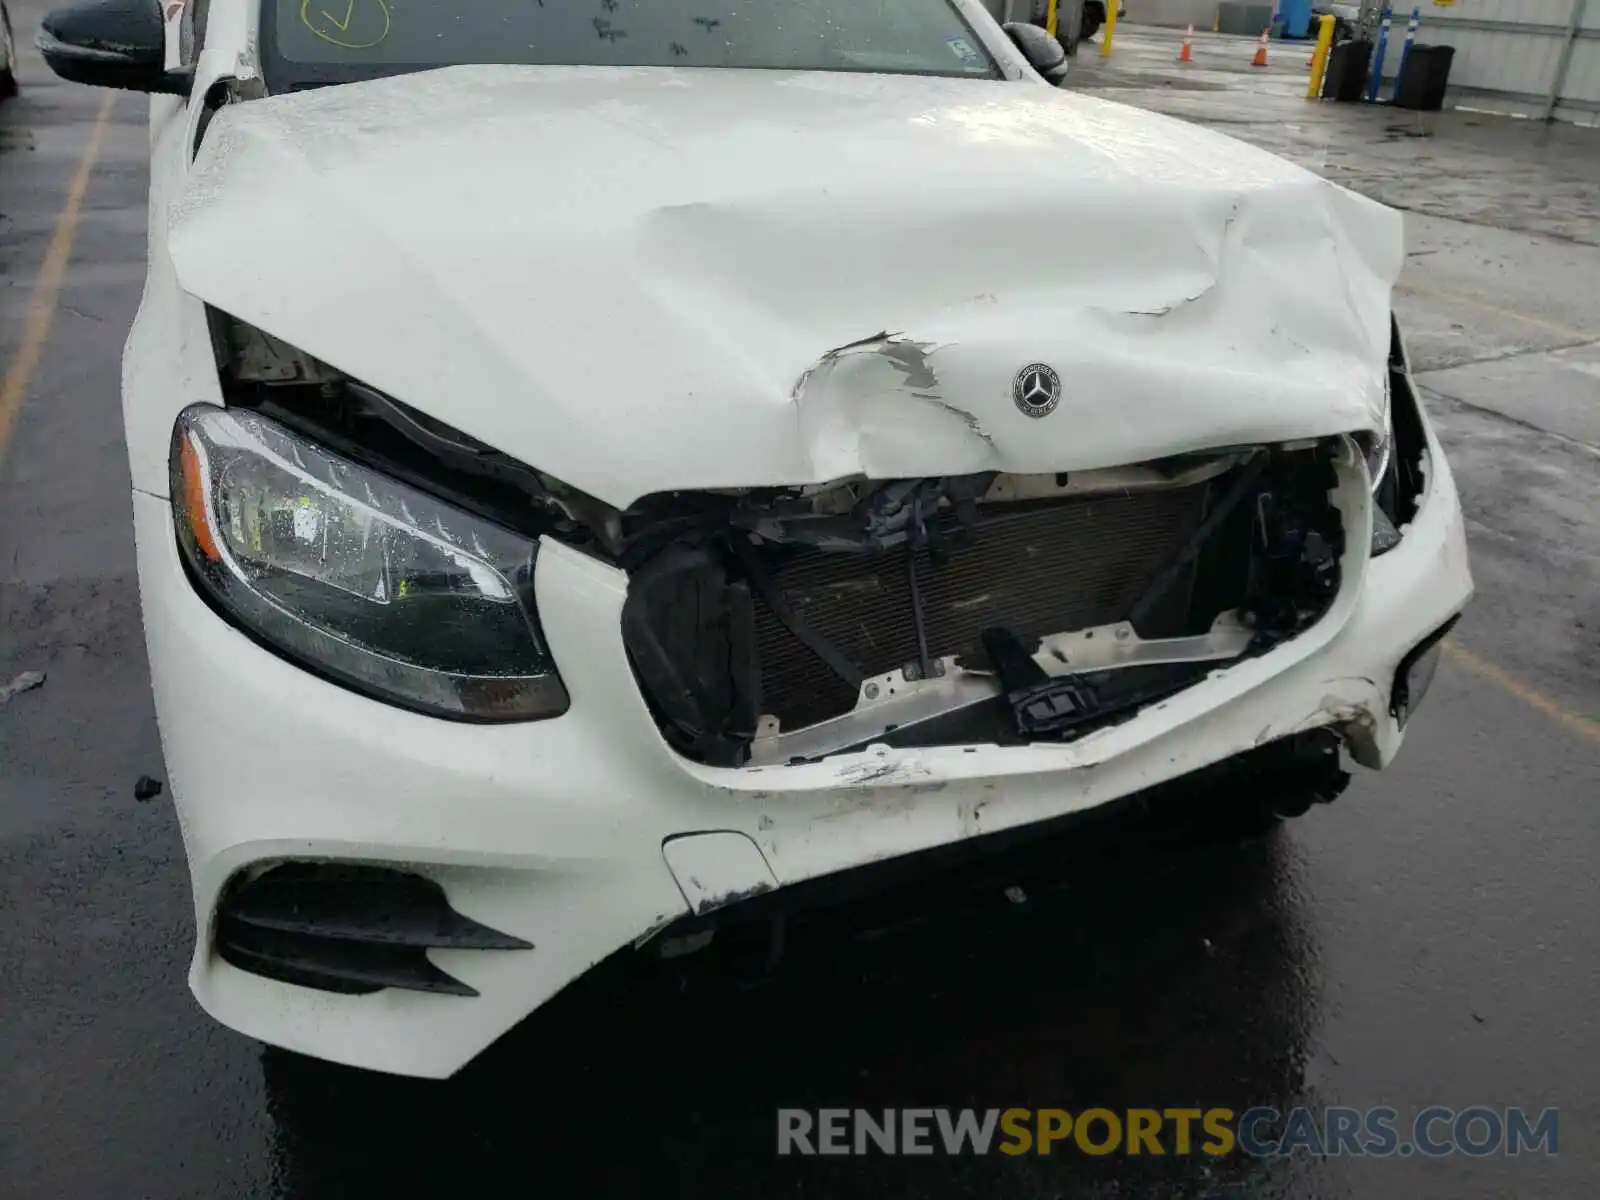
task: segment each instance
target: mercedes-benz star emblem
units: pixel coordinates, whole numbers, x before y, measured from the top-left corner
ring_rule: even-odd
[[[1038,418],[1046,416],[1056,408],[1062,396],[1062,387],[1060,377],[1054,369],[1043,363],[1032,363],[1022,368],[1014,377],[1013,394],[1017,407],[1028,416]]]

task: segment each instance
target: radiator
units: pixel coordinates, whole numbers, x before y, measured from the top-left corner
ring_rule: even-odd
[[[1213,482],[1137,494],[981,507],[978,529],[952,538],[948,560],[935,565],[924,551],[914,559],[930,658],[958,654],[981,655],[981,630],[1001,623],[1026,638],[1121,621],[1155,575],[1178,551],[1205,514]],[[869,676],[903,667],[919,658],[909,580],[912,560],[905,549],[878,555],[773,548],[764,555],[767,570],[794,610]],[[777,717],[783,730],[801,728],[853,708],[857,694],[790,633],[767,605],[758,602],[756,615],[763,712]],[[1175,635],[1186,619],[1191,578],[1180,581],[1139,632],[1146,637]]]

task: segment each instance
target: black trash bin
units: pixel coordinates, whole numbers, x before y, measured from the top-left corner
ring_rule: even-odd
[[[1446,45],[1432,45],[1412,44],[1393,102],[1396,107],[1425,111],[1438,111],[1442,108],[1455,47]]]
[[[1331,50],[1323,83],[1322,97],[1342,102],[1360,102],[1364,97],[1374,44],[1369,39],[1352,39],[1334,45]]]

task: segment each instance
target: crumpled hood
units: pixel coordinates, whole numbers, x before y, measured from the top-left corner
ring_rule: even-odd
[[[615,505],[660,490],[1011,470],[1068,472],[1203,448],[1375,428],[1382,419],[1390,289],[1403,261],[1399,215],[1252,147],[1169,118],[1033,84],[911,77],[714,70],[463,67],[242,103],[222,110],[211,124],[169,231],[169,251],[184,289],[488,443]],[[1013,401],[1013,378],[1031,362],[1052,365],[1063,383],[1060,404],[1040,419]]]

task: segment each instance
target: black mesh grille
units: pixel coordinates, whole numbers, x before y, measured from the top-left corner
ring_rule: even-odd
[[[1204,516],[1211,483],[1132,495],[982,507],[981,525],[967,540],[955,542],[949,559],[936,567],[924,553],[916,560],[930,655],[981,654],[980,633],[988,625],[1004,624],[1025,638],[1121,621],[1156,572],[1179,548]],[[876,557],[807,550],[775,552],[767,564],[776,585],[800,615],[868,674],[884,673],[916,661],[918,650],[910,600],[907,556],[903,550]],[[762,711],[777,716],[783,729],[799,728],[850,709],[856,693],[792,636],[765,604],[757,604],[757,631],[762,677]],[[1184,631],[1191,587],[1184,580],[1139,631],[1143,636],[1170,636]]]

